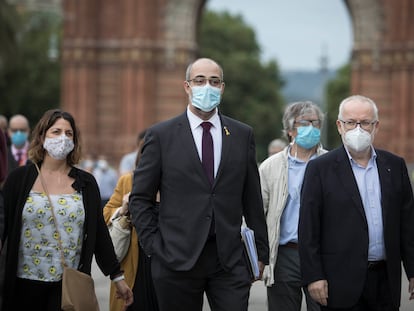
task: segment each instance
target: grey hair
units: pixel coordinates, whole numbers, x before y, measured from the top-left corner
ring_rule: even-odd
[[[344,105],[349,102],[352,101],[365,102],[371,104],[372,107],[374,112],[374,119],[377,120],[378,120],[378,108],[374,101],[371,99],[367,97],[360,95],[352,95],[342,100],[342,101],[339,106],[338,119],[341,120],[342,120],[343,117],[342,112],[343,114]]]
[[[207,58],[200,58],[189,64],[186,70],[185,76],[185,80],[188,81],[191,79],[191,73],[193,65],[200,60],[208,60],[215,64],[219,67],[221,74],[221,78],[222,82],[224,79],[224,75],[223,70],[220,64],[219,64],[215,61],[211,59]]]
[[[315,113],[322,124],[324,119],[324,114],[318,105],[317,105],[311,101],[301,101],[297,102],[289,103],[285,110],[283,117],[283,134],[287,137],[288,141],[291,141],[291,138],[287,132],[294,129],[294,123],[296,118],[308,114]]]

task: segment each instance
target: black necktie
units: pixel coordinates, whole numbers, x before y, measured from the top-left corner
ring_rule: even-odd
[[[210,131],[210,129],[212,125],[210,122],[204,122],[200,125],[203,127],[202,144],[202,164],[211,185],[213,184],[214,178],[214,159],[213,142],[212,137]]]
[[[214,179],[214,150],[212,137],[210,131],[212,124],[209,122],[204,122],[200,125],[203,127],[202,144],[202,165],[209,180],[211,185],[213,185]],[[215,222],[214,211],[212,211],[212,216],[210,228],[209,232],[209,236],[212,237],[215,235]]]

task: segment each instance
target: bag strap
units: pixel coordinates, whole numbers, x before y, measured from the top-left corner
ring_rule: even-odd
[[[64,257],[63,247],[62,245],[61,236],[58,228],[53,204],[46,186],[45,182],[38,166],[36,162],[35,165],[38,172],[43,189],[47,196],[50,204],[52,214],[55,227],[58,234],[58,239],[59,247],[61,258],[61,262],[64,267],[67,266]]]

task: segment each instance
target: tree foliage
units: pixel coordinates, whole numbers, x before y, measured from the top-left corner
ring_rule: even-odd
[[[4,0],[0,0],[0,57],[0,72],[4,71],[10,64],[14,62],[14,52],[16,48],[16,38],[15,36],[16,32],[15,30],[17,26],[16,21],[17,12],[16,12],[14,7],[9,4]]]
[[[335,78],[328,82],[325,91],[326,95],[327,109],[327,121],[326,123],[328,128],[327,141],[327,148],[332,149],[338,147],[341,143],[341,138],[338,133],[336,125],[337,115],[338,117],[338,110],[340,102],[345,98],[349,96],[350,92],[350,65],[348,64],[340,68]]]
[[[281,136],[281,121],[284,105],[280,90],[282,83],[277,62],[272,60],[267,63],[260,62],[260,49],[253,29],[245,24],[241,16],[233,16],[226,12],[218,13],[207,10],[203,13],[200,27],[199,40],[200,56],[214,59],[222,66],[224,71],[225,89],[220,109],[223,113],[248,124],[253,127],[256,141],[258,160],[262,161],[267,155],[267,145],[273,139]]]
[[[59,106],[60,90],[60,67],[59,62],[49,58],[50,46],[50,40],[53,36],[60,37],[60,31],[59,18],[52,15],[46,12],[31,12],[21,11],[17,16],[18,20],[16,23],[16,44],[13,56],[13,62],[0,71],[0,93],[1,113],[9,117],[14,114],[19,113],[24,114],[29,120],[31,124],[36,123],[45,110]]]

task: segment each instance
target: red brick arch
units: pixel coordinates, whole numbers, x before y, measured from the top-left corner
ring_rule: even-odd
[[[362,94],[370,97],[375,100],[379,108],[380,118],[380,129],[375,140],[375,145],[389,150],[402,156],[410,163],[414,163],[414,29],[412,21],[414,17],[414,2],[401,0],[367,0],[363,1],[353,0],[347,0],[346,3],[352,18],[354,37],[354,42],[352,54],[352,64],[351,93],[356,94]]]
[[[85,152],[104,153],[116,163],[122,155],[132,149],[138,132],[152,124],[183,111],[186,104],[186,96],[182,88],[185,66],[197,56],[196,34],[200,14],[205,4],[205,0],[99,0],[63,0],[64,24],[64,38],[62,48],[62,107],[74,114],[82,131]],[[352,53],[352,74],[351,93],[367,95],[376,101],[380,110],[380,129],[375,144],[405,157],[408,162],[414,162],[414,42],[414,2],[403,0],[344,0],[351,15],[354,35],[354,43]]]

